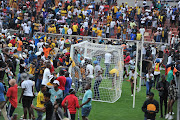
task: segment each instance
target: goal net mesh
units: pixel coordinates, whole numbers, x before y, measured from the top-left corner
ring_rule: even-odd
[[[85,41],[71,46],[70,55],[75,64],[75,66],[72,64],[69,70],[70,71],[73,83],[73,87],[74,87],[76,91],[76,94],[81,100],[85,92],[85,87],[87,83],[91,83],[91,88],[93,95],[93,100],[96,101],[106,102],[113,103],[117,101],[121,96],[122,89],[123,73],[123,62],[124,64],[123,55],[123,48],[119,46],[111,45],[107,45],[91,43]]]

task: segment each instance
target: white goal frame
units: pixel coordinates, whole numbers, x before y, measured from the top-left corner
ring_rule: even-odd
[[[88,53],[87,49],[92,49],[94,51],[99,50],[103,50],[107,52],[112,52],[112,51],[117,53],[119,58],[117,59],[119,60],[118,64],[119,76],[117,85],[115,85],[115,90],[114,88],[115,94],[115,95],[112,100],[107,101],[101,100],[94,100],[92,101],[96,101],[112,103],[116,102],[121,96],[122,90],[123,77],[124,67],[123,49],[124,48],[118,45],[107,45],[101,44],[91,43],[87,41],[83,41],[83,42],[76,44],[71,45],[70,53],[70,57],[73,59],[75,48],[79,48],[77,47],[79,46],[84,49],[84,57],[92,58],[93,54],[94,53]],[[72,64],[69,68],[69,72],[71,73],[72,69]],[[106,88],[100,87],[98,88],[108,89],[110,88]],[[114,78],[116,79],[116,74]],[[92,87],[91,89],[93,89]]]

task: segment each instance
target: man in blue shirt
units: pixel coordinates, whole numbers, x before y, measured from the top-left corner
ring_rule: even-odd
[[[69,72],[67,72],[65,73],[66,81],[64,94],[65,98],[69,93],[70,87],[71,89],[72,80],[69,76]]]
[[[136,35],[134,31],[132,34],[131,32],[130,38],[131,36],[131,40],[135,40],[136,39]]]
[[[2,82],[2,79],[0,79],[0,108],[2,112],[4,119],[4,120],[8,120],[7,116],[6,107],[5,105],[4,107],[5,100],[4,93],[6,93],[4,86]]]
[[[82,107],[82,118],[83,120],[87,120],[88,118],[86,117],[88,117],[91,110],[92,95],[91,86],[90,82],[89,84],[86,85],[85,89],[86,91],[83,98],[82,102],[83,103],[79,106]]]
[[[120,19],[119,18],[121,14],[121,11],[120,10],[116,12],[116,19]]]

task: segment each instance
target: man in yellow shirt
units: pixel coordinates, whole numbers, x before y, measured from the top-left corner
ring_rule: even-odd
[[[53,33],[54,29],[53,30],[52,24],[48,29],[48,33]]]
[[[97,30],[97,35],[98,37],[102,37],[102,28],[101,26],[99,30]]]
[[[95,24],[94,27],[92,29],[92,36],[95,37],[96,37],[97,32],[97,28]]]
[[[73,35],[77,35],[78,26],[79,25],[75,24],[72,26],[73,30],[72,36]]]
[[[121,31],[121,27],[119,25],[117,28],[117,39],[120,39]]]
[[[67,34],[67,33],[68,28],[66,24],[64,27],[65,34]]]
[[[66,16],[67,12],[64,8],[62,11],[61,9],[61,16]]]
[[[41,108],[45,107],[44,106],[45,101],[44,100],[44,94],[46,91],[46,86],[45,85],[41,85],[41,92],[40,90],[37,96],[37,103],[36,107]],[[43,114],[43,112],[37,111],[38,116],[37,119],[38,120],[42,120]]]
[[[137,35],[136,40],[141,40],[142,34],[138,31]]]

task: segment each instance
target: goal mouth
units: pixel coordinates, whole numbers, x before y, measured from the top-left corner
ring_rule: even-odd
[[[121,46],[113,45],[107,45],[92,43],[87,42],[89,41],[86,41],[79,43],[71,46],[70,55],[71,59],[73,60],[76,65],[77,66],[70,66],[69,71],[71,74],[72,80],[74,84],[74,89],[75,87],[77,97],[81,100],[85,92],[85,86],[87,83],[91,83],[91,88],[93,95],[93,101],[97,101],[104,102],[113,103],[117,101],[121,96],[122,91],[123,71],[123,62],[124,64],[123,55],[123,49]],[[92,68],[94,72],[92,74]]]

